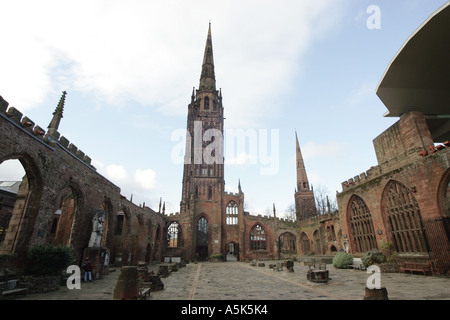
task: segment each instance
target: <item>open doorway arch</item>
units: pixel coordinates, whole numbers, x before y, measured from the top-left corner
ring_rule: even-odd
[[[39,206],[43,188],[43,181],[41,173],[33,158],[26,153],[10,154],[0,158],[0,165],[9,160],[18,160],[25,173],[22,180],[8,225],[7,230],[4,232],[3,239],[0,243],[0,254],[16,254],[19,262],[24,258],[28,247],[31,236],[33,235],[35,222],[39,211]]]

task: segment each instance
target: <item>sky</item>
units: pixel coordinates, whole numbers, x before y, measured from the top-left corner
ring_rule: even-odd
[[[142,0],[0,1],[0,44],[0,95],[43,129],[47,127],[63,91],[67,91],[63,118],[58,131],[91,158],[98,172],[121,188],[121,195],[157,210],[161,197],[166,205],[166,213],[179,211],[182,184],[184,145],[188,104],[194,87],[198,87],[209,22],[211,26],[217,88],[222,90],[225,121],[225,174],[226,192],[237,192],[239,180],[245,194],[246,210],[252,214],[267,214],[275,203],[278,216],[282,216],[294,202],[296,182],[295,153],[295,131],[297,133],[309,181],[316,190],[323,190],[333,202],[342,190],[341,183],[378,164],[372,141],[399,119],[382,117],[387,110],[376,94],[376,88],[390,62],[411,34],[435,11],[449,1],[441,0],[338,0],[222,1]],[[0,164],[0,180],[20,180],[24,172],[19,162],[11,160]],[[233,135],[242,131],[258,140],[244,149],[231,145]]]

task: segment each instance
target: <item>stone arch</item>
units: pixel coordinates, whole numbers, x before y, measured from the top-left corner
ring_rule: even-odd
[[[198,218],[195,226],[196,234],[196,246],[195,250],[196,254],[196,260],[203,261],[207,260],[209,252],[209,241],[210,233],[209,228],[210,228],[209,224],[209,220],[207,218],[205,214],[201,214]]]
[[[79,213],[81,198],[80,191],[73,185],[67,184],[57,195],[54,202],[54,206],[52,210],[53,214],[51,219],[51,223],[47,238],[47,242],[57,245],[71,246],[72,242],[72,236],[74,232],[76,220],[79,218]]]
[[[145,222],[144,215],[141,213],[136,215],[137,216],[138,224],[138,229],[136,249],[136,254],[134,260],[133,258],[133,263],[134,263],[138,261],[144,261],[145,259],[145,252],[147,241],[147,229],[145,226]]]
[[[302,232],[300,236],[301,252],[302,250],[303,255],[307,255],[311,253],[311,250],[310,241],[306,233],[304,232]]]
[[[157,228],[156,228],[154,244],[153,257],[153,261],[160,261],[162,257],[161,258],[162,249],[161,249],[163,233],[161,226],[158,224]]]
[[[168,225],[167,238],[168,242],[167,247],[170,248],[177,248],[181,247],[182,243],[182,231],[181,226],[177,221],[173,221]]]
[[[318,255],[322,254],[322,252],[321,239],[319,230],[315,230],[313,234],[313,241],[314,250],[315,254],[319,254]]]
[[[121,236],[121,243],[122,245],[118,253],[119,260],[121,261],[123,266],[128,265],[131,259],[132,241],[132,218],[130,209],[126,206],[122,206],[119,212],[123,212],[124,219],[122,228],[123,228]]]
[[[153,252],[154,248],[153,247],[153,224],[152,220],[148,219],[147,222],[147,242],[145,254],[145,261],[148,263],[152,262]]]
[[[226,208],[226,224],[229,225],[237,225],[238,223],[238,218],[239,210],[238,206],[234,200],[230,200],[227,205]]]
[[[296,252],[297,248],[296,237],[293,233],[287,231],[281,234],[278,239],[279,249],[280,252]]]
[[[372,217],[370,211],[364,200],[360,197],[354,194],[349,201],[347,209],[347,222],[349,227],[350,239],[351,239],[350,243],[353,252],[365,252],[375,248],[378,249],[376,237]]]
[[[419,206],[412,192],[403,184],[395,180],[390,180],[386,185],[383,191],[381,205],[383,218],[388,231],[388,235],[393,243],[397,252],[429,252],[429,248],[426,233]]]
[[[250,246],[251,250],[266,250],[267,248],[267,233],[264,227],[261,223],[255,223],[251,229],[250,230]]]
[[[439,206],[440,215],[444,217],[450,218],[450,168],[448,169],[447,169],[443,175],[438,187],[437,198],[437,202]]]
[[[34,232],[40,232],[34,229],[37,216],[39,212],[40,202],[42,196],[44,184],[41,172],[32,156],[27,153],[11,153],[0,158],[0,164],[7,160],[19,160],[26,173],[22,181],[18,196],[15,203],[11,219],[8,225],[8,230],[2,242],[0,242],[0,254],[16,254],[19,262],[24,258],[30,244],[29,242]]]
[[[432,251],[431,256],[433,260],[435,271],[434,269],[435,274],[439,274],[444,275],[449,274],[450,266],[450,189],[450,169],[447,169],[444,173],[439,184],[437,194],[437,201],[439,209],[439,216],[430,218],[424,221],[431,250]]]
[[[340,229],[337,234],[337,244],[338,242],[339,249],[343,249],[344,247],[343,241],[343,237],[342,230]]]

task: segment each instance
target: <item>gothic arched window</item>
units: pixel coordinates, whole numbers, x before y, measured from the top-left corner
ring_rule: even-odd
[[[168,247],[171,248],[175,248],[180,246],[180,240],[181,230],[179,225],[177,222],[173,222],[169,225],[168,230]]]
[[[208,200],[211,200],[212,198],[212,186],[208,186]]]
[[[267,248],[266,243],[266,234],[264,229],[258,224],[252,228],[250,235],[250,246],[252,250],[264,250]]]
[[[204,102],[204,108],[205,110],[209,110],[209,98],[207,97],[205,97]]]
[[[204,217],[202,217],[198,220],[197,225],[197,230],[196,249],[197,259],[200,261],[204,261],[207,259],[208,253],[208,220]]]
[[[237,204],[233,201],[231,201],[227,204],[226,211],[226,224],[229,225],[237,225],[238,223],[238,208]]]
[[[280,251],[295,251],[296,249],[296,236],[289,232],[286,232],[279,236],[279,245]]]
[[[394,243],[397,252],[428,252],[429,248],[426,236],[425,229],[418,204],[411,191],[402,184],[396,181],[390,181],[387,185],[383,194],[382,202],[383,214],[388,226],[391,238]]]
[[[310,241],[306,233],[302,232],[301,236],[300,237],[300,241],[302,248],[303,254],[310,254],[311,252],[310,245]]]
[[[365,202],[358,196],[354,195],[350,203],[349,210],[349,215],[351,230],[354,242],[356,252],[365,252],[375,248],[378,249],[374,228],[372,220],[371,214]]]

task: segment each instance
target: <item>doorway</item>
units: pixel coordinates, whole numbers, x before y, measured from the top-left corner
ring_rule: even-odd
[[[228,245],[227,243],[226,251],[227,255],[226,256],[226,261],[238,261],[239,259],[239,245],[232,242],[231,241]]]
[[[208,256],[208,223],[207,218],[203,217],[199,219],[197,226],[197,230],[196,251],[196,257],[198,261],[206,261]]]

